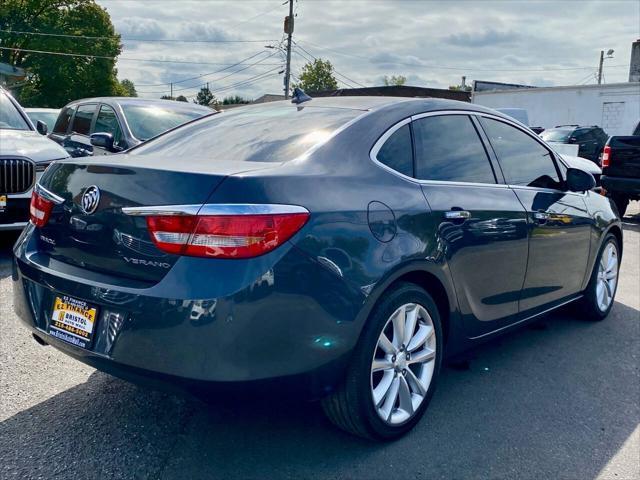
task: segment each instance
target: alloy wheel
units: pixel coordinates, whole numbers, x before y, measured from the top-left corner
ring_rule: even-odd
[[[427,310],[421,304],[409,303],[401,306],[389,317],[378,339],[371,366],[371,394],[376,412],[383,421],[391,425],[399,425],[410,419],[419,408],[426,396],[434,373],[437,346],[434,324]]]
[[[602,252],[598,267],[596,293],[596,299],[598,307],[603,312],[607,310],[613,301],[617,283],[618,273],[618,253],[617,248],[614,242],[609,241]]]

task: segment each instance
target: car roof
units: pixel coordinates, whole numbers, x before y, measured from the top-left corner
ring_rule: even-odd
[[[60,111],[60,109],[54,108],[25,108],[25,111],[29,113],[30,112],[36,113],[39,112],[56,112],[56,113]]]
[[[160,105],[163,107],[167,107],[178,110],[185,110],[209,112],[213,111],[211,108],[193,103],[176,101],[161,99],[151,99],[135,97],[92,97],[72,101],[65,106],[68,107],[86,103],[101,103],[123,105]]]

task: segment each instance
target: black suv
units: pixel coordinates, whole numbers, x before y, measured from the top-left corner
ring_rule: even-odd
[[[548,129],[540,133],[541,138],[547,142],[552,143],[577,144],[579,147],[578,156],[589,159],[596,163],[599,163],[599,158],[609,137],[602,128],[595,126],[561,125]]]
[[[70,103],[61,110],[52,132],[48,137],[61,145],[74,157],[118,153],[137,145],[170,129],[192,120],[216,112],[210,108],[190,103],[162,100],[145,99],[125,97],[103,97],[79,100]]]

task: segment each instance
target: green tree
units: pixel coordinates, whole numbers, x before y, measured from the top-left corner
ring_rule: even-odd
[[[201,88],[193,102],[201,105],[214,107],[217,102],[215,96],[211,92],[209,88],[205,86]]]
[[[237,95],[236,95],[234,96],[225,97],[222,102],[222,105],[243,104],[247,104],[250,103],[250,100],[244,98]]]
[[[118,81],[114,58],[121,53],[120,36],[116,34],[108,13],[93,0],[0,0],[0,30],[0,46],[11,48],[74,53],[93,57],[49,55],[15,50],[0,50],[0,61],[27,69],[27,82],[19,91],[19,99],[26,106],[59,107],[75,99],[94,96],[105,96],[117,94],[121,87]],[[79,36],[102,37],[98,39],[31,35],[7,32],[8,31],[28,31]]]
[[[163,95],[159,98],[161,99],[166,100],[175,100],[175,98],[168,95]]]
[[[120,81],[117,89],[117,95],[121,96],[132,97],[138,97],[137,92],[134,83],[130,80],[124,79]]]
[[[405,76],[401,75],[395,75],[389,76],[385,75],[383,78],[384,85],[387,86],[400,86],[405,85],[406,81],[407,80]]]
[[[333,74],[334,67],[329,60],[316,59],[315,60],[304,65],[301,73],[299,77],[300,82],[292,86],[295,88],[300,88],[306,92],[314,92],[326,90],[332,90],[337,89],[337,81]]]
[[[183,95],[179,95],[175,100],[177,101],[184,102],[188,102],[188,99]]]

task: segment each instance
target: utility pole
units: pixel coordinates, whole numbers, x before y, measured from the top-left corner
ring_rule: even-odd
[[[603,65],[604,55],[604,50],[601,50],[600,55],[599,65],[598,72],[598,82],[596,83],[601,84],[602,82]]]
[[[287,51],[286,66],[284,82],[284,89],[285,99],[289,99],[290,81],[291,57],[291,50],[292,36],[294,29],[293,4],[294,0],[289,0],[289,15],[285,18],[284,27],[284,31],[287,35]]]
[[[173,99],[173,83],[170,83],[170,99]]]

